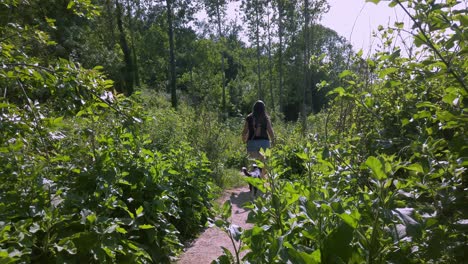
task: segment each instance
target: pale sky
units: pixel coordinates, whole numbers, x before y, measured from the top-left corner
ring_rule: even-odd
[[[397,6],[393,8],[388,7],[389,1],[382,0],[378,5],[364,0],[327,0],[331,7],[328,13],[324,14],[320,23],[334,30],[340,35],[346,38],[353,46],[355,51],[363,50],[363,56],[366,57],[370,52],[374,51],[380,41],[372,37],[372,32],[377,30],[380,24],[386,28],[388,25],[393,26],[395,21],[405,22],[405,27],[410,25],[408,17],[401,8]],[[232,19],[239,14],[239,10],[240,1],[230,3],[228,9],[228,16]],[[202,18],[206,17],[206,14],[200,13],[198,16]]]
[[[380,41],[372,37],[372,32],[377,30],[379,25],[386,27],[388,25],[393,26],[395,21],[404,21],[408,26],[408,17],[401,8],[397,6],[393,8],[388,7],[388,1],[382,1],[377,5],[373,3],[362,0],[328,0],[331,7],[329,12],[323,16],[321,24],[334,30],[340,35],[344,37],[350,41],[356,51],[363,49],[363,56],[368,55],[369,51],[374,50]]]

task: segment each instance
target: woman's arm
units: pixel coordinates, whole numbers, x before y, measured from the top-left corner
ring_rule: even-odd
[[[247,141],[249,132],[248,128],[248,124],[246,120],[244,123],[244,128],[242,132],[242,140],[245,144]]]

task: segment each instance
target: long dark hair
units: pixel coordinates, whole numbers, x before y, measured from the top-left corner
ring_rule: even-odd
[[[266,122],[269,118],[268,114],[266,112],[265,108],[265,104],[263,101],[259,100],[257,100],[254,104],[252,114],[254,118],[260,122]]]

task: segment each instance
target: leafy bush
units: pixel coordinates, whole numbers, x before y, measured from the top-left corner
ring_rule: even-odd
[[[3,114],[3,125],[16,128],[17,134],[13,135],[12,130],[5,130],[2,148],[1,162],[8,165],[1,168],[6,181],[1,186],[1,208],[2,252],[12,261],[52,262],[72,258],[79,262],[125,261],[136,262],[167,262],[182,246],[183,241],[193,237],[199,229],[203,228],[209,215],[211,195],[209,162],[203,153],[194,150],[183,142],[165,153],[153,149],[148,135],[140,132],[144,116],[137,117],[138,106],[125,99],[111,107],[122,107],[122,112],[118,113],[101,102],[89,103],[74,118],[50,117],[39,120],[39,124],[27,120],[29,109],[24,110],[5,104],[9,114]],[[38,134],[36,128],[43,132]]]
[[[38,66],[34,57],[30,57],[15,46],[10,46],[3,42],[1,56],[8,65],[0,69],[1,83],[8,87],[9,96],[0,98],[0,122],[1,126],[0,155],[2,182],[0,186],[0,259],[4,263],[21,262],[45,263],[70,261],[78,263],[127,262],[136,263],[158,262],[167,263],[182,247],[185,240],[193,237],[205,224],[210,213],[212,194],[212,179],[209,161],[204,153],[193,149],[183,140],[166,148],[156,148],[146,128],[149,120],[141,104],[112,92],[112,83],[104,78],[98,68],[91,70],[82,69],[79,65],[61,59],[51,66]]]
[[[226,169],[232,168],[240,170],[241,167],[247,165],[247,156],[240,135],[242,129],[243,121],[239,119],[231,119],[224,122],[220,119],[219,115],[202,107],[198,108],[191,107],[182,101],[176,111],[168,106],[163,94],[153,93],[148,91],[144,91],[141,96],[137,97],[142,104],[145,105],[151,118],[145,127],[145,130],[150,136],[152,147],[164,152],[174,148],[183,142],[187,142],[195,150],[205,153],[208,159],[210,160],[213,179],[220,187],[223,187],[223,177]]]
[[[340,74],[343,87],[336,87],[329,95],[333,97],[332,106],[325,115],[313,117],[308,120],[325,124],[325,127],[311,132],[323,132],[315,136],[308,136],[294,142],[284,140],[285,145],[267,152],[266,168],[269,174],[266,182],[253,179],[247,180],[265,192],[264,196],[249,204],[249,220],[255,226],[235,237],[245,245],[242,249],[247,252],[243,260],[252,263],[458,263],[465,262],[467,234],[466,229],[468,216],[466,190],[466,102],[466,43],[462,43],[466,17],[455,6],[455,2],[433,3],[406,1],[392,1],[390,5],[398,5],[412,15],[414,41],[419,56],[402,57],[401,50],[387,46],[373,58],[365,60],[358,56],[351,67]],[[381,31],[383,43],[392,44],[392,33],[401,29],[402,25],[397,23],[394,28]],[[289,135],[297,139],[299,130],[290,129]],[[229,254],[217,260],[229,259]]]

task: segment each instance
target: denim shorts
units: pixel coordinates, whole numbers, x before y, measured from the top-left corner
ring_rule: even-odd
[[[260,151],[260,149],[266,149],[270,148],[270,141],[265,139],[259,139],[257,140],[248,140],[247,143],[247,151],[250,152]]]

